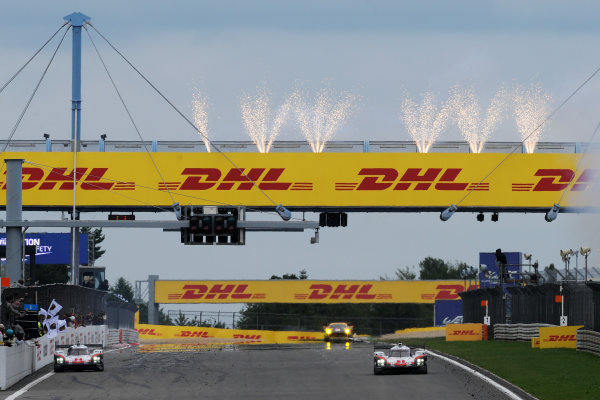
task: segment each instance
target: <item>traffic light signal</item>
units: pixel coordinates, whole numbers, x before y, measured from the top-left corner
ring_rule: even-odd
[[[326,212],[326,213],[320,213],[319,224],[322,227],[347,227],[347,213]]]
[[[112,214],[112,213],[108,215],[108,220],[111,221],[111,220],[116,221],[114,220],[118,221],[135,220],[135,215],[133,214]]]
[[[245,230],[237,227],[237,222],[239,218],[239,210],[236,208],[218,208],[216,214],[205,214],[201,207],[184,207],[182,210],[182,218],[190,220],[190,227],[181,228],[181,242],[185,244],[234,244],[239,245],[244,244],[245,234]]]

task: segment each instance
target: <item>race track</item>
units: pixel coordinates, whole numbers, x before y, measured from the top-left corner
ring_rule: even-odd
[[[396,375],[374,376],[372,371],[373,345],[355,342],[348,348],[343,344],[332,343],[330,350],[322,343],[281,346],[256,346],[206,350],[146,352],[135,347],[110,352],[105,355],[105,372],[71,372],[55,373],[16,398],[21,399],[83,399],[87,400],[126,399],[278,399],[375,399],[392,398],[445,400],[450,399],[508,399],[505,395],[476,378],[441,360],[431,357],[429,361],[429,375]],[[50,365],[1,394],[0,398],[7,398],[32,381],[51,371]]]

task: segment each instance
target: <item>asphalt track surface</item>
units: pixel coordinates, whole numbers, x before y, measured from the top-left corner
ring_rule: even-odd
[[[55,373],[20,395],[17,399],[172,399],[329,399],[366,399],[395,398],[418,399],[477,399],[500,400],[507,399],[506,395],[477,378],[448,363],[431,356],[428,363],[429,374],[425,375],[402,374],[377,376],[373,375],[373,345],[353,342],[349,347],[334,342],[328,350],[324,343],[282,346],[232,346],[220,349],[190,349],[179,351],[144,352],[144,348],[132,347],[105,354],[105,372],[69,372]],[[29,383],[51,371],[52,367],[48,366],[1,393],[0,398],[4,399],[12,395]]]

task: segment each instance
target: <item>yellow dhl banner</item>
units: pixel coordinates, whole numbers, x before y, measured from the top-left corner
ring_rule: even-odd
[[[213,328],[209,327],[177,326],[139,324],[134,327],[139,332],[140,343],[156,343],[169,341],[174,342],[184,342],[189,341],[202,342],[208,344],[221,344],[225,343],[248,344],[267,344],[290,343],[309,341],[320,341],[324,340],[324,332],[288,331],[246,330]]]
[[[534,337],[532,338],[531,339],[531,344],[532,348],[540,348],[540,338],[538,337]]]
[[[465,291],[464,281],[328,281],[306,280],[228,281],[177,281],[161,280],[155,282],[155,303],[162,303],[427,303],[431,304],[438,300],[460,300],[458,293]]]
[[[446,341],[482,341],[483,324],[479,323],[470,323],[466,324],[446,324]]]
[[[546,327],[541,327],[539,330],[539,337],[540,341],[539,348],[543,349],[546,348],[576,348],[576,331],[584,326],[580,325],[578,326]]]
[[[151,158],[145,153],[116,153],[78,152],[76,174],[73,167],[73,155],[69,153],[2,153],[2,159],[23,159],[23,206],[71,206],[73,201],[73,176],[76,175],[76,202],[79,207],[106,206],[132,206],[139,207],[170,206],[175,202],[185,205],[229,205],[272,207],[274,202],[288,207],[409,208],[444,208],[462,199],[465,194],[470,193],[461,203],[461,207],[481,207],[547,209],[559,200],[564,190],[566,194],[561,203],[562,208],[576,207],[584,209],[598,207],[598,196],[589,195],[598,182],[597,155],[591,154],[583,159],[581,154],[504,154],[495,153],[475,154],[443,153],[229,153],[225,154],[239,169],[219,153],[153,153]],[[5,205],[5,191],[0,191],[0,205]]]

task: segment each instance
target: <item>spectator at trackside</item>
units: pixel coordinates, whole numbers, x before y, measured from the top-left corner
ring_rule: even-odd
[[[101,282],[98,288],[99,290],[108,291],[109,289],[109,283],[107,279],[105,279],[105,280]]]
[[[504,254],[500,248],[498,248],[495,253],[496,257],[496,265],[498,268],[498,274],[500,283],[504,283],[507,277],[506,267],[507,261],[506,255]]]
[[[7,338],[5,327],[3,324],[0,324],[0,346],[3,346],[5,341]]]

